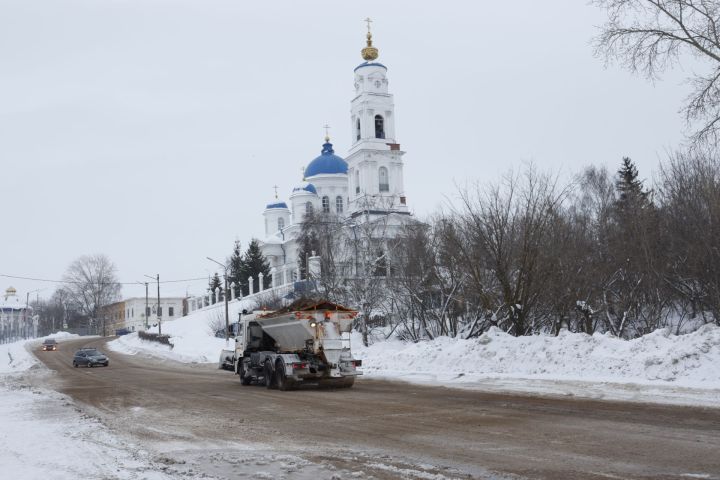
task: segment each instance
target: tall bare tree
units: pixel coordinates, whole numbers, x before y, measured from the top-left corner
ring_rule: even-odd
[[[67,269],[62,279],[65,285],[64,289],[70,302],[78,306],[82,314],[96,320],[101,307],[118,300],[120,296],[121,286],[118,281],[116,273],[116,267],[108,257],[102,254],[95,254],[91,255],[84,255],[73,261]]]
[[[707,68],[704,73],[692,73],[688,79],[693,88],[683,107],[683,112],[689,127],[695,130],[691,138],[698,143],[706,141],[717,144],[720,139],[720,4],[717,0],[594,0],[592,3],[607,11],[607,21],[602,27],[602,31],[595,39],[596,54],[605,57],[606,61],[616,60],[631,71],[640,73],[651,79],[657,78],[669,67],[676,65],[683,55],[690,55]]]

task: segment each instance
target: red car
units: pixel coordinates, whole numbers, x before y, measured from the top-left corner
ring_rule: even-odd
[[[57,351],[58,349],[58,344],[56,340],[52,339],[46,339],[43,343],[41,349],[43,351]]]

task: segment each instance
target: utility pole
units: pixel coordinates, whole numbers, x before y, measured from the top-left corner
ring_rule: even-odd
[[[145,302],[144,321],[144,326],[146,331],[147,331],[149,327],[149,323],[148,319],[149,315],[148,291],[148,282],[141,282],[137,281],[135,282],[142,285],[144,284],[146,292],[145,298]]]
[[[161,317],[160,294],[160,289],[159,274],[154,277],[147,275],[143,275],[149,278],[157,281],[157,307],[158,329],[158,334],[161,335]],[[147,316],[147,290],[146,291],[146,318]],[[145,287],[147,288],[147,282]]]
[[[160,289],[159,276],[159,272],[157,275],[157,301],[158,305],[157,309],[158,315],[157,313],[158,321],[158,334],[160,335],[162,334],[161,329],[161,316],[160,295]]]

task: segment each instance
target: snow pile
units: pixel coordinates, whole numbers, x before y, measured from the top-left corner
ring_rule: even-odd
[[[162,323],[162,333],[171,336],[172,348],[167,345],[152,341],[139,339],[138,333],[127,334],[107,344],[110,350],[131,355],[141,353],[186,363],[214,363],[218,362],[221,350],[225,348],[234,348],[234,344],[231,339],[230,346],[226,347],[225,339],[216,338],[210,326],[212,320],[209,315],[201,315],[207,312],[200,312],[171,321]],[[155,327],[148,331],[157,333],[157,328]]]
[[[478,338],[467,340],[441,337],[429,342],[409,343],[393,340],[378,342],[367,348],[363,347],[358,334],[354,335],[353,348],[354,354],[363,360],[363,370],[371,376],[457,383],[475,382],[485,378],[510,378],[555,379],[578,381],[654,384],[669,384],[693,388],[720,388],[720,326],[706,325],[693,333],[676,336],[662,329],[637,339],[627,341],[601,334],[589,335],[564,331],[558,336],[540,335],[515,338],[494,327]]]

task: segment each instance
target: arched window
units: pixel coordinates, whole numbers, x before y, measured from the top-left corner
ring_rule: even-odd
[[[360,185],[359,170],[356,169],[355,172],[355,190],[356,194],[359,194],[360,192]]]
[[[359,117],[356,121],[356,139],[358,142],[361,138],[361,125]]]
[[[278,217],[277,223],[278,231],[280,231],[284,228],[285,224],[284,220],[281,216],[279,219]]]
[[[306,208],[306,214],[312,214],[313,212],[313,207],[312,203],[308,201],[305,206]]]
[[[330,212],[330,208],[329,197],[327,196],[323,196],[322,199],[322,205],[323,213],[328,213]]]
[[[385,166],[380,167],[378,172],[379,180],[379,192],[389,192],[389,184],[388,171]]]
[[[384,118],[380,115],[376,115],[375,118],[375,138],[384,139],[385,139],[384,122]]]
[[[343,213],[343,200],[342,196],[337,196],[336,199],[336,212],[339,214]]]

